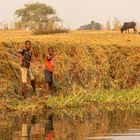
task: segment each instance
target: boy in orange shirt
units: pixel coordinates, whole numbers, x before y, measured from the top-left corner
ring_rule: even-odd
[[[58,54],[54,54],[54,49],[51,47],[49,47],[48,50],[48,54],[45,61],[45,68],[44,72],[46,85],[46,89],[48,94],[49,97],[50,95],[50,93],[51,87],[53,83],[53,79],[54,65],[53,58]]]

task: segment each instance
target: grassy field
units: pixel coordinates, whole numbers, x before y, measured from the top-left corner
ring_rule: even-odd
[[[15,55],[16,51],[24,47],[24,42],[28,39],[32,41],[33,45],[34,59],[37,64],[32,64],[32,68],[35,75],[37,79],[37,92],[45,94],[44,85],[44,78],[43,71],[44,59],[46,55],[48,47],[54,47],[55,51],[59,54],[55,59],[54,87],[54,91],[56,95],[63,95],[65,99],[72,95],[80,92],[95,91],[95,92],[100,91],[108,90],[108,92],[114,91],[112,96],[118,91],[116,95],[119,103],[121,102],[121,97],[124,103],[126,98],[127,103],[129,98],[129,104],[134,101],[138,103],[139,101],[139,97],[140,71],[140,35],[132,34],[122,34],[118,32],[96,31],[72,31],[69,33],[62,34],[44,35],[33,35],[28,31],[13,31],[15,30],[8,31],[0,30],[0,93],[1,97],[6,98],[18,98],[21,94],[21,84],[19,66],[20,62]],[[121,94],[125,94],[122,90],[129,91],[129,93],[133,93],[134,97],[131,102],[131,99],[127,93],[127,97],[122,97]],[[106,101],[108,97],[110,101],[111,100],[108,96],[104,97],[100,96]],[[29,94],[31,90],[30,84],[28,84],[28,90]],[[80,98],[80,95],[75,99]],[[114,97],[112,97],[112,102],[113,101]],[[66,101],[60,101],[61,103]]]

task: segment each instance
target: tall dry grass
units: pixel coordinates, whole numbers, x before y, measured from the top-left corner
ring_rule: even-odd
[[[32,67],[37,79],[40,90],[42,89],[44,81],[43,68],[39,66],[44,64],[44,60],[47,53],[47,47],[54,47],[55,51],[59,54],[55,59],[55,71],[54,75],[55,83],[55,89],[56,91],[60,90],[66,93],[74,88],[77,93],[81,88],[88,89],[119,89],[132,88],[139,85],[140,83],[140,36],[131,34],[122,34],[115,32],[104,32],[82,31],[75,31],[68,34],[54,35],[46,35],[32,36],[29,32],[17,31],[0,31],[3,35],[0,39],[1,43],[0,52],[0,68],[2,83],[6,83],[0,88],[6,87],[6,89],[3,93],[11,89],[11,91],[19,92],[20,75],[19,68],[19,63],[14,55],[16,51],[22,48],[26,39],[30,39],[33,44],[34,60],[39,64],[32,64]]]

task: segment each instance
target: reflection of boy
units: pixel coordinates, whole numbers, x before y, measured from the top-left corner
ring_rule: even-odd
[[[33,115],[31,120],[31,124],[30,125],[28,124],[24,124],[26,123],[22,124],[22,137],[27,137],[23,140],[30,140],[31,132],[32,127],[36,127],[34,126],[36,123],[37,119],[35,115]]]
[[[25,124],[22,124],[22,131],[21,129],[22,133],[22,137],[24,137],[21,139],[26,140],[30,140],[31,128],[31,126],[27,124],[23,123]]]
[[[45,140],[52,140],[54,136],[53,125],[53,116],[52,115],[53,114],[49,115],[47,123],[45,125]]]

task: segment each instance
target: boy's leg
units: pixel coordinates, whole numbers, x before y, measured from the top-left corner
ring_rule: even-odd
[[[45,86],[47,94],[47,96],[50,95],[50,90],[49,83],[46,82]]]
[[[22,83],[22,95],[25,100],[27,97],[27,88],[26,83]]]
[[[31,70],[30,68],[28,71],[31,82],[32,88],[33,88],[33,92],[36,93],[36,82]]]
[[[53,95],[53,82],[50,82],[49,85],[49,89],[50,95]]]
[[[47,96],[51,95],[50,94],[50,84],[51,80],[50,82],[51,79],[50,74],[51,73],[46,70],[44,70],[45,80],[45,89],[46,87]]]
[[[34,78],[32,81],[31,79],[31,83],[33,90],[33,91],[36,95],[36,82]]]
[[[26,91],[27,93],[26,89],[27,91],[26,87],[27,89],[26,85],[27,81],[27,69],[23,67],[20,68],[21,72],[22,84],[22,95],[25,99],[27,95]]]
[[[53,95],[53,73],[51,71],[50,76],[50,81],[49,86],[50,90],[50,94]]]

